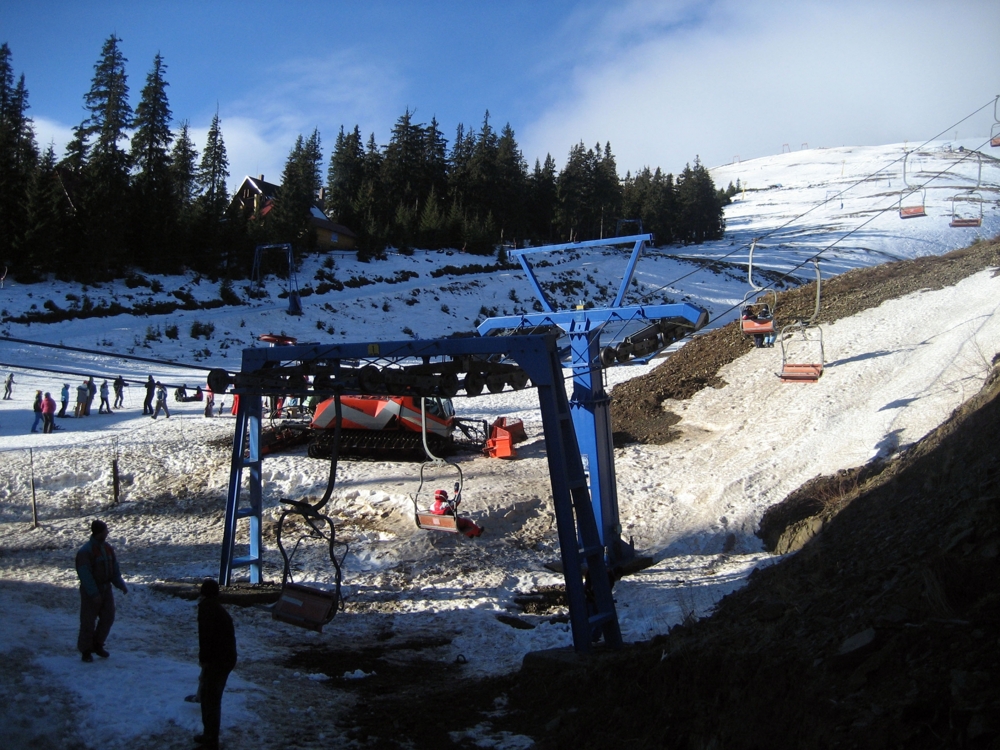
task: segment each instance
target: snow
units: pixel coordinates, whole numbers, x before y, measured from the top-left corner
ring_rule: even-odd
[[[148,373],[173,385],[203,383],[208,367],[239,368],[239,352],[263,333],[280,332],[308,341],[381,341],[469,331],[485,306],[502,314],[530,308],[530,289],[521,272],[432,278],[432,268],[488,261],[455,253],[417,253],[367,265],[340,254],[332,270],[338,279],[415,271],[407,281],[304,296],[302,318],[287,316],[278,297],[234,308],[0,326],[8,338],[80,347],[71,352],[0,340],[0,369],[15,371],[14,399],[0,402],[0,603],[4,612],[0,653],[29,655],[22,677],[45,702],[62,693],[72,697],[72,727],[88,747],[121,747],[200,731],[199,707],[182,701],[197,685],[195,604],[154,591],[154,582],[217,576],[233,417],[203,418],[203,404],[170,402],[170,419],[141,417],[142,383]],[[664,446],[630,446],[614,451],[623,534],[656,563],[615,585],[619,619],[626,642],[648,639],[690,616],[703,616],[756,567],[774,562],[753,534],[763,512],[810,478],[892,455],[936,427],[983,383],[992,354],[1000,350],[1000,278],[985,270],[948,289],[920,291],[823,328],[826,372],[816,385],[779,382],[780,349],[755,349],[722,370],[725,387],[704,390],[688,401],[664,404],[681,417],[679,439]],[[224,696],[223,733],[263,747],[280,747],[281,718],[330,700],[325,685],[370,678],[362,665],[339,674],[289,671],[281,663],[296,647],[363,643],[388,630],[407,638],[445,637],[449,644],[422,653],[450,664],[464,658],[463,675],[490,675],[516,670],[526,652],[571,645],[568,624],[520,614],[534,629],[513,629],[495,616],[518,613],[512,598],[563,582],[547,566],[559,556],[536,396],[528,390],[455,400],[460,417],[520,417],[530,438],[513,461],[459,457],[465,480],[465,510],[488,530],[476,541],[418,531],[411,520],[418,466],[404,463],[343,462],[331,507],[351,546],[344,562],[344,592],[350,606],[318,635],[277,623],[262,608],[229,608],[236,622],[240,660]],[[822,249],[824,275],[894,259],[939,254],[1000,232],[997,163],[985,160],[980,189],[987,201],[983,229],[949,229],[947,198],[976,174],[928,190],[929,218],[902,222],[891,209],[900,184],[899,163],[877,178],[863,180],[903,152],[897,145],[804,151],[713,169],[717,187],[737,179],[749,189],[727,209],[727,238],[701,247],[661,248],[639,263],[635,294],[665,295],[707,306],[716,325],[731,321],[744,291],[748,239],[776,230],[755,251],[755,268],[789,269]],[[117,596],[118,616],[108,644],[112,658],[84,665],[75,650],[78,597],[72,558],[94,516],[106,519],[131,593]],[[203,301],[218,296],[218,283],[189,277],[158,277],[162,292],[117,282],[83,288],[54,281],[0,289],[0,309],[15,317],[50,300],[66,308],[66,295],[119,301],[168,300],[178,288]],[[32,395],[94,374],[98,382],[122,373],[130,382],[123,411],[61,422],[52,435],[30,434]],[[263,467],[265,519],[276,520],[281,499],[318,499],[326,484],[327,463],[306,459],[301,451],[266,457]],[[585,279],[588,295],[621,274],[628,251],[561,254],[540,277]],[[927,175],[955,162],[958,144],[941,144],[926,147],[914,173]],[[309,549],[297,579],[329,584],[333,576],[322,550]],[[468,729],[482,746],[527,747],[526,738],[491,737],[488,725]],[[656,362],[606,370],[607,388],[648,371]],[[117,455],[122,474],[121,506],[110,506],[111,462]],[[280,555],[268,548],[265,577],[280,579]],[[210,338],[192,339],[188,332],[194,322],[214,325]],[[300,283],[315,286],[316,262],[299,270]],[[856,183],[844,198],[815,209],[829,195]],[[41,526],[31,529],[32,478]],[[125,360],[112,353],[147,357],[151,362]],[[706,258],[734,263],[709,269]]]

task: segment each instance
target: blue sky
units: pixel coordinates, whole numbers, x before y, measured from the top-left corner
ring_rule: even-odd
[[[394,121],[409,107],[419,123],[435,118],[450,143],[459,123],[478,129],[487,110],[496,129],[510,122],[529,166],[550,152],[560,166],[572,145],[610,142],[622,175],[648,165],[677,173],[697,155],[708,167],[804,147],[920,142],[941,133],[1000,93],[1000,4],[983,0],[855,0],[790,2],[757,0],[574,0],[299,2],[121,2],[0,0],[0,41],[10,44],[15,72],[25,74],[39,145],[54,141],[60,155],[72,127],[84,118],[83,103],[103,41],[113,32],[122,39],[134,107],[156,52],[166,60],[170,103],[176,121],[188,120],[198,148],[217,107],[230,159],[231,185],[251,173],[277,180],[296,137],[319,128],[326,160],[340,126],[359,129],[384,146]],[[991,106],[946,133],[948,138],[988,137],[994,114]]]

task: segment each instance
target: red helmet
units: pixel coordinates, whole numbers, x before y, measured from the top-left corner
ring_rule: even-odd
[[[436,501],[446,502],[448,499],[448,495],[446,491],[442,489],[437,489],[434,494],[434,497]]]

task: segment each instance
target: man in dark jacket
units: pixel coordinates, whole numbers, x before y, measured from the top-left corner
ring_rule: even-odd
[[[91,525],[91,538],[76,554],[76,568],[80,582],[81,606],[78,646],[84,662],[93,662],[93,652],[104,659],[110,656],[103,646],[115,619],[115,607],[112,585],[127,595],[128,589],[122,577],[113,548],[106,542],[109,527],[100,520],[94,520]]]
[[[199,681],[200,699],[204,734],[194,736],[194,741],[207,748],[218,748],[222,698],[227,679],[237,660],[236,642],[233,621],[219,601],[219,586],[215,580],[205,579],[200,590],[201,596],[198,607],[199,655],[201,670]]]
[[[120,374],[113,382],[113,390],[115,397],[113,408],[115,409],[119,409],[123,407],[123,401],[124,387],[128,387],[123,378]]]
[[[154,410],[152,406],[156,385],[152,375],[149,375],[145,387],[146,394],[143,405],[143,415],[152,415]]]

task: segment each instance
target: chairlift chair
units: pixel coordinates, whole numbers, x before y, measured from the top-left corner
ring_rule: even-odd
[[[283,511],[279,517],[276,529],[276,540],[283,559],[282,588],[279,600],[272,606],[272,617],[276,620],[318,632],[334,618],[341,601],[341,586],[342,576],[341,565],[335,554],[336,539],[333,521],[321,511],[331,498],[336,478],[339,439],[342,419],[340,397],[338,392],[335,397],[336,421],[334,443],[331,458],[331,467],[327,487],[321,500],[314,505],[304,501],[286,500],[282,501],[291,507]],[[291,561],[303,540],[308,538],[322,539],[328,543],[329,555],[335,570],[334,588],[330,590],[318,586],[294,582],[292,578]],[[291,552],[287,552],[283,543],[282,536],[285,519],[291,513],[301,516],[310,529],[298,538]]]
[[[813,316],[807,321],[798,321],[783,327],[779,338],[782,355],[782,368],[778,375],[782,382],[794,382],[813,383],[818,381],[824,372],[825,357],[822,328],[816,322],[819,313],[821,297],[821,276],[818,261],[813,260],[816,272],[816,300]]]
[[[746,293],[740,306],[741,332],[747,336],[770,335],[776,332],[774,316],[777,304],[777,295],[774,289],[765,289],[754,282],[752,273],[753,257],[756,241],[754,237],[749,251],[748,264],[748,279],[751,289]],[[759,317],[750,313],[759,308],[767,307],[770,317]]]
[[[427,460],[422,463],[420,469],[420,480],[417,491],[412,497],[416,524],[420,529],[458,534],[459,530],[458,525],[458,508],[461,501],[464,478],[459,466],[433,454],[427,443],[426,403],[425,398],[421,397],[421,430],[424,450]],[[449,472],[454,471],[458,478],[454,480],[452,506],[455,512],[450,515],[440,515],[430,512],[429,504],[422,498],[434,491],[424,489],[432,481],[440,481],[439,477],[428,477],[427,469],[442,469]]]
[[[976,185],[961,191],[951,197],[952,211],[951,219],[949,226],[955,228],[978,227],[982,226],[983,210],[983,197],[978,191],[982,182],[982,155],[977,151],[973,151],[977,157],[978,169]],[[962,207],[968,208],[963,212]],[[978,211],[975,209],[978,204]]]
[[[927,216],[925,205],[926,199],[926,190],[920,189],[908,190],[901,191],[899,201],[898,210],[899,218],[904,219],[914,218]],[[920,194],[919,201],[914,199],[918,193]]]
[[[994,116],[995,122],[991,129],[991,136],[990,143],[991,147],[1000,147],[1000,111],[998,111],[998,105],[1000,105],[1000,96],[997,96],[994,101]]]
[[[983,212],[983,199],[980,193],[970,190],[952,196],[952,213],[949,226],[955,228],[978,227],[982,226]],[[960,206],[969,206],[968,210],[962,211]],[[974,208],[978,204],[978,212]]]
[[[907,163],[910,152],[905,152],[903,161],[902,176],[904,186],[900,193],[898,209],[899,218],[905,219],[927,216],[925,207],[926,199],[926,189],[912,186],[907,182]],[[919,203],[916,199],[919,193]]]

